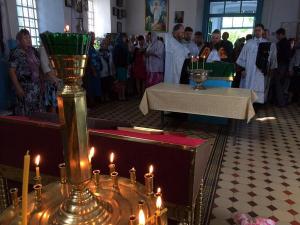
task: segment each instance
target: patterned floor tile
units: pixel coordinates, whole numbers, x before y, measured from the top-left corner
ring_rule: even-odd
[[[300,152],[300,111],[299,107],[292,105],[288,107],[279,109],[271,106],[263,106],[257,113],[257,117],[249,124],[241,124],[239,132],[239,137],[235,146],[232,145],[232,138],[229,137],[226,147],[221,172],[221,177],[231,181],[230,185],[221,181],[221,185],[217,192],[222,193],[225,184],[227,193],[229,193],[227,189],[233,193],[233,199],[230,194],[222,196],[232,202],[231,215],[226,219],[216,216],[221,214],[222,208],[227,214],[228,209],[217,207],[213,209],[213,213],[218,212],[211,224],[217,224],[216,221],[221,223],[228,223],[235,212],[247,213],[253,216],[259,216],[274,219],[278,225],[300,225],[300,169],[299,171]],[[232,181],[231,175],[234,170],[235,179]],[[268,121],[263,118],[276,118]],[[223,203],[227,201],[221,199]]]

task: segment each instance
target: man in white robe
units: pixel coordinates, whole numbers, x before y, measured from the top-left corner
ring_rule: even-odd
[[[178,24],[174,26],[173,30],[173,34],[166,34],[165,39],[165,54],[166,52],[165,61],[165,71],[164,82],[166,83],[179,84],[183,65],[186,58],[188,58],[189,54],[189,50],[181,43],[184,37],[184,27],[182,24]]]
[[[258,103],[264,104],[267,100],[268,93],[270,80],[270,75],[264,75],[262,71],[256,66],[256,61],[259,43],[268,42],[268,40],[262,38],[264,28],[262,24],[257,24],[255,27],[255,35],[254,39],[248,41],[242,50],[236,62],[239,66],[243,68],[241,80],[240,84],[240,88],[244,88],[254,90],[258,97],[256,101]],[[273,44],[271,44],[268,61],[269,63],[268,67],[272,70],[277,68],[277,55],[276,46]]]

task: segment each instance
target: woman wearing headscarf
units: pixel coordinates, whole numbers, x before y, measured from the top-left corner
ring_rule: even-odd
[[[156,33],[152,32],[151,35],[151,42],[146,51],[146,55],[147,57],[146,62],[147,74],[146,83],[146,87],[148,87],[152,86],[161,82],[163,82],[164,76],[164,63],[165,51],[165,47],[162,41],[158,39]]]
[[[11,51],[9,58],[9,73],[16,95],[16,101],[14,107],[14,115],[29,115],[35,112],[43,111],[42,97],[41,88],[40,65],[39,52],[32,46],[31,37],[29,31],[25,29],[21,29],[17,34],[16,38],[18,43],[18,45],[15,49]]]
[[[128,72],[129,51],[128,48],[127,42],[127,38],[126,34],[120,33],[117,38],[116,40],[116,44],[113,52],[113,56],[114,62],[116,69],[116,78],[119,84],[118,99],[122,101],[126,100],[125,93],[126,84]]]

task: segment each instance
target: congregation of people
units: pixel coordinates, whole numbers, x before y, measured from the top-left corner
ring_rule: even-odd
[[[145,35],[133,35],[129,37],[124,33],[120,33],[115,37],[107,34],[101,41],[99,50],[95,48],[95,34],[91,33],[92,38],[87,66],[82,85],[86,91],[88,107],[94,107],[112,101],[126,101],[132,97],[141,98],[146,88],[162,82],[176,84],[189,84],[189,64],[192,58],[208,62],[223,62],[235,64],[236,74],[231,87],[252,89],[258,97],[257,103],[271,102],[279,107],[283,107],[294,101],[300,102],[300,43],[293,39],[287,39],[285,30],[281,28],[276,31],[277,42],[270,41],[269,32],[262,24],[255,25],[254,34],[249,34],[245,37],[241,37],[233,43],[229,41],[230,34],[226,31],[221,34],[220,30],[215,30],[210,34],[210,41],[206,43],[203,33],[199,31],[195,31],[190,27],[186,27],[182,24],[175,25],[171,34],[166,34],[163,39],[154,32],[150,32]],[[42,111],[55,112],[57,107],[57,94],[63,85],[61,80],[57,78],[55,70],[49,61],[46,51],[42,46],[38,49],[32,47],[30,33],[25,29],[21,29],[16,36],[18,46],[11,51],[9,58],[9,72],[13,89],[15,94],[15,99],[13,110],[15,115],[29,115],[33,113]]]

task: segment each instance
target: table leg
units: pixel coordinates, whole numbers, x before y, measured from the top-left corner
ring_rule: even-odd
[[[232,120],[233,124],[233,146],[237,145],[236,144],[237,136],[238,136],[239,124],[239,120],[234,119]]]

